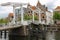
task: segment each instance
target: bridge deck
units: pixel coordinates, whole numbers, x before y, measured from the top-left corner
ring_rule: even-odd
[[[1,25],[0,30],[7,30],[11,29],[18,28],[22,26],[19,22],[18,24],[12,25],[8,25],[2,26]],[[57,29],[60,29],[60,25],[59,28],[56,24],[56,26],[54,25],[50,27],[46,27],[46,30],[50,31],[55,30],[53,31],[57,31]],[[28,21],[28,25],[32,23],[35,24],[39,24],[37,25],[41,24],[37,21],[34,22]]]
[[[8,26],[0,27],[0,30],[7,30],[17,28],[21,27],[21,25],[16,25],[18,26]]]
[[[10,26],[8,23],[8,25],[0,26],[0,30],[7,30],[11,29],[18,28],[22,26],[21,23],[21,22],[16,23],[18,24],[11,24],[10,22]],[[30,21],[25,21],[28,22],[28,25],[32,22]],[[24,24],[27,24],[25,22],[24,20]]]

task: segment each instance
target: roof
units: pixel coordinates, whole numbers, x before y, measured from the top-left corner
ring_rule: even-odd
[[[34,10],[37,8],[35,6],[31,6],[31,9]]]
[[[8,13],[10,14],[7,16],[11,17],[15,15],[13,13]]]
[[[55,10],[60,9],[60,6],[57,6],[55,9]]]
[[[44,7],[39,1],[39,0],[38,1],[36,6],[33,6],[28,3],[28,6],[26,7],[30,6],[32,10],[36,10],[36,7],[38,7],[45,12],[45,11],[49,11],[48,10],[47,6],[46,8],[44,4]]]

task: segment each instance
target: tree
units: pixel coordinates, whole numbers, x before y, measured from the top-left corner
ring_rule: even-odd
[[[53,19],[56,20],[60,20],[60,12],[56,12],[58,11],[54,12]]]
[[[60,21],[60,12],[56,11],[55,11],[53,17],[55,25],[56,24],[58,24],[56,23]]]
[[[4,18],[0,19],[0,23],[3,24],[1,23],[6,23],[4,24],[8,23],[8,20],[6,19],[2,19]]]

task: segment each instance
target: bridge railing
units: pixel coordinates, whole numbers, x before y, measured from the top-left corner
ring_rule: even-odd
[[[58,27],[59,28],[57,25],[53,25],[51,26],[47,26],[45,27],[47,31],[58,31]]]

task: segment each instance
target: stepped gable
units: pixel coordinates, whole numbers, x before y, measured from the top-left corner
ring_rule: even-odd
[[[48,10],[46,6],[45,8],[45,5],[42,5],[39,1],[39,0],[38,1],[36,7],[39,7],[43,12],[44,10],[44,12]]]
[[[40,4],[39,0],[38,1],[36,6],[38,7],[41,6],[41,2]]]

